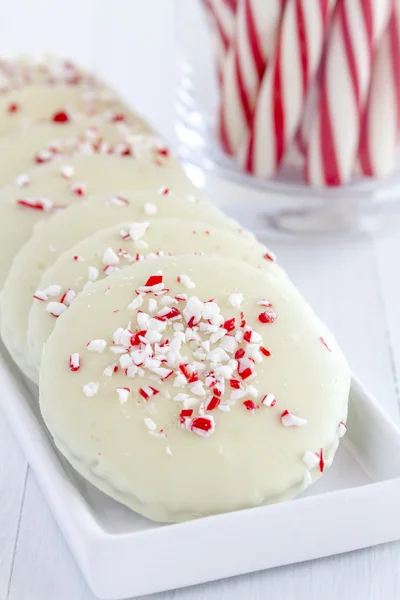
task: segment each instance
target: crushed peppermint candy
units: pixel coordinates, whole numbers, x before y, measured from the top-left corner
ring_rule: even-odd
[[[47,301],[49,296],[51,297],[55,297],[59,295],[61,291],[61,286],[57,285],[50,285],[44,290],[37,290],[34,295],[33,297],[38,300],[43,301]]]
[[[282,412],[281,416],[281,420],[282,424],[286,427],[299,427],[303,426],[307,424],[307,420],[296,416],[287,410],[286,410]]]
[[[75,291],[71,289],[67,289],[69,290],[66,290],[61,298],[60,302],[64,304],[68,307],[70,306],[72,302],[76,297],[76,295],[77,295]]]
[[[16,200],[17,205],[22,206],[20,207],[28,208],[45,212],[49,212],[55,207],[53,203],[50,199],[44,198],[24,198]]]
[[[71,187],[71,192],[76,195],[81,197],[86,195],[86,188],[85,184],[73,184]]]
[[[243,300],[243,294],[241,293],[233,293],[229,295],[228,299],[228,303],[239,311],[241,304]]]
[[[148,228],[149,227],[149,223],[145,222],[134,222],[136,223],[131,223],[129,229],[129,235],[133,241],[137,241],[141,239]]]
[[[337,429],[338,435],[338,437],[341,438],[344,436],[347,431],[347,427],[345,423],[342,421],[341,421],[338,426],[338,431]]]
[[[107,344],[106,340],[102,339],[96,339],[87,343],[87,350],[102,353],[106,347],[108,345]]]
[[[129,395],[131,390],[129,389],[131,388],[123,387],[120,387],[116,388],[116,392],[117,392],[120,404],[123,404],[128,401]]]
[[[95,382],[88,382],[90,383],[84,385],[83,388],[83,392],[87,397],[91,397],[95,396],[98,392],[99,388],[99,384]]]
[[[107,265],[107,266],[111,265],[115,265],[119,263],[119,259],[117,255],[113,249],[109,247],[105,252],[104,252],[102,260],[103,264]]]
[[[46,311],[50,313],[53,316],[57,318],[66,311],[68,307],[64,304],[60,302],[49,302],[46,306]]]
[[[185,274],[182,274],[177,277],[178,284],[179,283],[181,283],[185,287],[189,289],[195,288],[196,287],[194,283],[190,278],[189,276]]]
[[[68,113],[65,111],[59,111],[53,115],[51,120],[55,123],[65,123],[70,121],[70,119]]]
[[[15,184],[21,187],[24,187],[30,184],[30,179],[29,175],[25,174],[21,174],[17,176],[15,180]]]
[[[275,312],[267,310],[260,314],[259,314],[258,319],[262,324],[272,323],[276,320],[277,316]]]
[[[264,255],[264,259],[268,260],[272,262],[276,262],[277,258],[275,254],[272,252],[268,250],[267,250]]]
[[[63,165],[60,170],[62,177],[66,178],[64,179],[69,179],[74,175],[75,171],[74,167],[73,167],[70,165]]]
[[[89,266],[88,269],[88,279],[92,282],[96,281],[99,275],[99,271],[96,267],[92,266]]]
[[[276,404],[276,400],[274,395],[272,394],[267,394],[261,399],[262,404],[268,407],[272,407]]]
[[[77,372],[80,368],[80,357],[79,353],[73,353],[70,355],[69,366],[70,370],[73,372]]]
[[[257,366],[271,355],[263,345],[262,336],[247,323],[244,313],[239,311],[244,297],[240,292],[230,293],[228,304],[236,310],[238,314],[224,317],[222,309],[214,299],[203,301],[197,297],[186,294],[170,295],[161,270],[147,277],[132,293],[137,293],[127,307],[135,313],[135,325],[130,321],[116,330],[108,344],[107,340],[94,340],[88,344],[88,349],[110,352],[118,357],[118,361],[110,363],[103,371],[104,376],[111,377],[117,370],[129,379],[140,377],[147,378],[138,389],[138,400],[145,403],[146,409],[154,412],[159,397],[166,397],[182,405],[177,409],[177,422],[187,432],[206,437],[214,433],[216,425],[213,415],[216,411],[229,412],[234,404],[240,401],[246,411],[255,412],[259,407],[257,400],[267,406],[275,405],[274,395],[262,393],[256,388]],[[118,396],[126,400],[130,385],[116,388]],[[175,393],[164,392],[161,386],[168,379]],[[150,430],[155,437],[165,437],[163,430],[159,430],[155,427]],[[181,283],[196,285],[184,275],[180,275]]]
[[[303,463],[306,465],[307,469],[311,470],[315,468],[319,463],[319,455],[316,454],[309,451],[306,451],[302,459]]]
[[[161,195],[168,196],[172,194],[171,189],[165,186],[161,186],[160,188],[159,186],[158,193]]]
[[[145,417],[144,420],[144,422],[149,431],[155,431],[157,428],[157,426],[153,419],[152,419],[149,417]]]
[[[158,210],[157,206],[155,204],[148,202],[146,202],[143,207],[144,213],[147,216],[153,216],[157,214]]]
[[[320,340],[321,342],[329,352],[332,352],[332,350],[327,341],[322,337],[320,337]]]
[[[118,363],[112,363],[105,368],[103,372],[103,375],[111,377],[114,373],[118,372],[119,368],[117,364]]]
[[[124,206],[129,205],[129,200],[126,199],[120,196],[115,196],[110,198],[109,203],[117,206]]]

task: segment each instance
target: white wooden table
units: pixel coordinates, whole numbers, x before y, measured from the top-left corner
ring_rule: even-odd
[[[68,0],[14,0],[3,5],[0,20],[0,53],[49,49],[79,59],[102,74],[150,118],[162,133],[172,138],[173,13],[171,0]],[[321,316],[335,332],[355,371],[393,417],[399,419],[400,329],[400,279],[399,275],[400,229],[399,233],[374,241],[367,239],[351,243],[306,244],[302,242],[273,244],[281,262]],[[0,412],[0,600],[93,600],[41,494],[34,476]],[[400,542],[348,554],[152,596],[161,600],[295,600],[397,600],[400,596]]]

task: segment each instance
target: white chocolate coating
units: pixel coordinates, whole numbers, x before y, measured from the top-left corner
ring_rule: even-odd
[[[67,207],[86,198],[90,198],[99,195],[113,194],[125,189],[145,189],[156,190],[163,185],[169,187],[179,194],[200,194],[184,174],[177,160],[171,156],[160,155],[159,150],[163,151],[166,147],[161,141],[149,136],[137,136],[133,145],[135,157],[103,154],[75,155],[67,159],[59,160],[37,167],[27,172],[29,183],[21,187],[18,183],[7,186],[0,193],[0,289],[2,288],[13,259],[24,243],[28,241],[36,224],[41,221],[48,218],[61,207]],[[36,200],[49,203],[45,211],[21,205],[21,202]],[[85,195],[77,195],[75,186],[83,186]],[[64,170],[72,167],[73,175],[66,178]]]
[[[46,153],[49,148],[57,149],[57,154],[63,156],[72,154],[79,145],[79,139],[81,145],[94,139],[101,139],[113,145],[123,142],[128,134],[137,134],[150,132],[150,128],[141,117],[128,117],[122,122],[115,122],[111,120],[123,117],[122,113],[117,115],[109,115],[87,116],[78,114],[68,116],[69,121],[60,123],[50,121],[34,123],[28,127],[0,137],[0,186],[12,183],[19,176],[39,164],[41,153]]]
[[[179,218],[155,219],[150,222],[144,231],[143,223],[124,222],[112,227],[98,232],[75,245],[62,254],[52,266],[44,272],[37,290],[45,290],[54,285],[59,286],[59,293],[52,292],[47,301],[43,301],[40,294],[32,303],[29,316],[28,341],[29,359],[32,365],[39,370],[44,345],[54,327],[56,318],[50,311],[53,302],[60,303],[67,291],[71,290],[76,295],[92,283],[90,276],[96,280],[101,280],[117,270],[128,266],[147,257],[187,254],[193,253],[219,256],[236,259],[241,262],[264,268],[269,261],[265,259],[266,248],[261,244],[243,239],[238,241],[238,235],[205,223],[193,220]]]
[[[126,113],[131,112],[112,92],[104,88],[89,87],[80,85],[70,85],[63,83],[59,83],[52,85],[37,83],[10,90],[5,94],[0,94],[0,136],[41,120],[48,120],[57,112],[65,110],[69,112],[81,112],[89,115],[109,110],[113,112],[121,110]]]
[[[177,521],[292,499],[332,461],[346,417],[350,377],[349,368],[334,339],[294,287],[274,264],[262,270],[222,258],[187,255],[142,261],[94,284],[77,298],[57,323],[46,345],[40,377],[40,404],[43,416],[57,446],[76,469],[101,490],[145,516],[156,521]],[[174,321],[147,320],[146,314],[163,308],[160,285],[173,299],[178,293],[196,297],[202,302],[192,310],[184,299],[171,306],[180,312]],[[262,336],[256,343],[243,341],[225,351],[227,338],[241,331]],[[267,298],[276,317],[262,323],[259,316],[266,308],[258,303]],[[211,341],[210,323],[224,323],[225,336]],[[160,347],[149,335],[155,323],[161,332]],[[243,294],[241,305],[235,308],[230,302],[231,293]],[[232,378],[245,394],[240,398],[233,398]],[[212,409],[209,403],[218,386],[220,405]],[[274,407],[263,403],[263,396],[272,394],[277,398]],[[163,279],[157,288],[148,278],[161,272]],[[142,307],[127,307],[138,296],[144,294]],[[125,374],[126,360],[142,365]],[[164,356],[162,364],[169,376],[153,364]],[[187,404],[193,412],[191,416],[181,414]],[[123,353],[113,353],[113,338]],[[172,349],[171,343],[183,335],[184,340]],[[244,371],[246,364],[252,365],[250,378]],[[238,361],[235,347],[245,351]],[[261,354],[260,343],[271,355]],[[121,367],[114,373],[112,365],[119,362]],[[183,324],[183,334],[173,327]],[[140,337],[136,335],[139,318]],[[198,342],[187,341],[194,336]]]
[[[168,196],[155,192],[122,192],[122,195],[130,204],[120,204],[109,197],[105,200],[95,199],[86,202],[82,200],[77,204],[55,214],[50,218],[37,225],[31,237],[14,259],[1,296],[1,335],[4,343],[14,360],[25,374],[33,380],[37,379],[37,370],[32,368],[29,363],[27,341],[28,318],[33,299],[44,271],[54,263],[58,256],[79,241],[101,229],[129,220],[138,221],[153,218],[145,215],[146,203],[157,205],[159,217],[175,216],[192,218],[234,231],[239,231],[239,225],[224,215],[212,204],[203,200],[195,200],[193,196],[181,197],[173,194]],[[138,177],[148,177],[147,167],[143,167],[143,172],[138,170]],[[182,177],[183,186],[188,184],[177,168],[176,175]],[[112,180],[115,175],[115,170],[107,172]],[[251,233],[243,232],[243,236],[252,239]],[[171,169],[167,169],[164,174],[171,176]],[[120,158],[116,165],[124,164]],[[154,179],[158,171],[154,168]]]

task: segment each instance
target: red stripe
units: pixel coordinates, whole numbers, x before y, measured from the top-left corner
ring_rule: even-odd
[[[397,108],[397,128],[399,131],[400,125],[400,42],[399,19],[399,15],[395,9],[391,17],[388,28],[389,34],[391,58],[395,93]]]
[[[328,9],[329,7],[329,0],[322,0],[320,4],[321,12],[322,26],[325,31],[326,26],[327,28],[328,23],[329,13]]]
[[[232,148],[227,130],[225,120],[224,113],[221,105],[220,109],[219,122],[219,136],[222,148],[223,148],[224,152],[230,155],[234,155]]]
[[[235,64],[235,71],[237,84],[240,100],[241,105],[246,122],[248,128],[251,126],[252,118],[252,111],[242,75],[242,70],[240,67],[240,60],[238,50],[235,46],[235,52],[234,56]]]
[[[281,72],[281,54],[282,34],[285,12],[282,9],[279,24],[276,49],[273,67],[274,70],[273,75],[273,116],[275,139],[275,165],[279,165],[283,157],[285,148],[285,122],[284,105],[283,90]]]
[[[303,101],[306,94],[308,88],[309,74],[308,49],[307,38],[307,34],[305,24],[304,17],[301,0],[296,0],[295,5],[296,12],[297,30],[297,38],[299,46],[299,52],[301,63],[302,76],[303,94]]]
[[[228,48],[229,50],[230,40],[222,26],[221,22],[219,20],[215,14],[215,21],[219,36],[222,41],[224,48],[227,52]]]
[[[371,0],[360,0],[361,8],[363,15],[367,37],[370,64],[372,63],[373,53],[373,42],[374,26],[373,13],[371,4]]]
[[[250,0],[245,0],[245,17],[247,25],[247,36],[250,43],[251,51],[258,77],[260,82],[261,81],[265,68],[265,62],[262,51],[260,45],[259,37],[257,29],[254,20],[254,18],[250,4]]]
[[[338,8],[338,16],[340,20],[342,34],[348,66],[349,66],[350,76],[353,88],[357,109],[360,113],[360,92],[356,61],[353,50],[351,38],[346,17],[345,2],[344,0],[339,0],[340,4]]]
[[[358,152],[358,156],[361,170],[364,175],[369,176],[373,176],[376,174],[372,160],[369,132],[369,114],[371,99],[369,93],[362,122]],[[370,55],[370,61],[372,65],[373,49],[373,16],[370,2],[361,0],[362,4],[362,8],[367,34],[368,44]],[[399,69],[399,62],[397,59],[397,70],[394,71],[394,80],[400,76]],[[385,35],[390,35],[390,24]],[[390,23],[391,25],[393,19],[391,17]],[[396,58],[394,54],[392,58]],[[400,50],[397,47],[397,52]]]
[[[237,8],[238,0],[223,0],[226,5],[232,10],[232,12],[236,13]]]
[[[254,159],[253,155],[254,145],[254,129],[252,129],[250,137],[249,146],[248,144],[247,153],[245,158],[244,169],[249,173],[253,173],[254,171]]]
[[[335,145],[333,141],[333,135],[327,90],[326,81],[325,81],[321,91],[319,134],[320,138],[321,151],[325,184],[331,186],[341,185],[342,181],[341,180],[337,159]]]
[[[359,143],[358,155],[361,172],[365,175],[369,176],[373,176],[374,172],[371,157],[369,143],[369,112],[370,98],[368,101],[368,105],[365,112],[362,124]]]

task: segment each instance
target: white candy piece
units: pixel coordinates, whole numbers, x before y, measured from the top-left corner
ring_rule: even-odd
[[[307,420],[302,418],[298,417],[286,410],[281,416],[281,420],[282,424],[286,427],[299,427],[303,426],[307,424]]]

